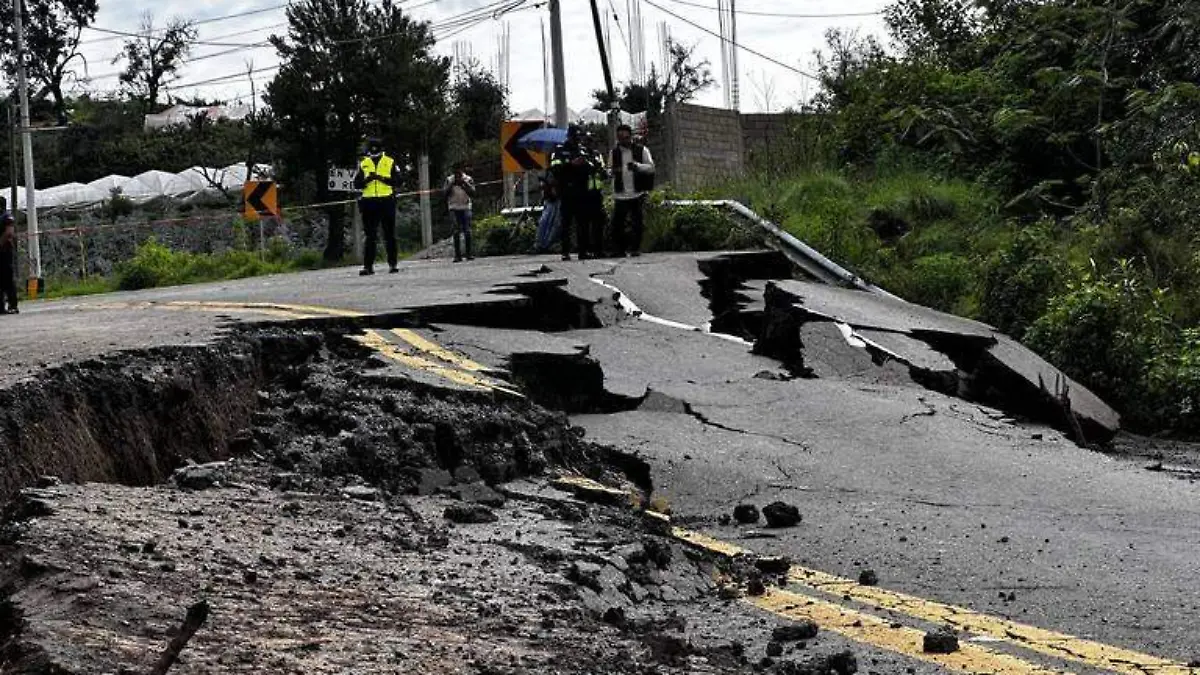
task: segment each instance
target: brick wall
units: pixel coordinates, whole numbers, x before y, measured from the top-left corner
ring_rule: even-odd
[[[741,122],[745,154],[745,163],[747,167],[753,167],[757,156],[765,154],[773,147],[779,148],[786,139],[794,117],[797,113],[759,113],[741,115]]]
[[[687,104],[669,105],[663,120],[651,122],[648,144],[656,160],[659,184],[669,183],[683,191],[690,191],[715,182],[742,175],[758,155],[785,138],[789,130],[792,115],[787,113],[771,114],[739,114],[733,111]]]

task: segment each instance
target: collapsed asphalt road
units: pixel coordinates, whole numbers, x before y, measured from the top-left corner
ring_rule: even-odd
[[[733,672],[758,666],[786,672],[852,648],[863,671],[1186,672],[1198,639],[1193,620],[1200,604],[1193,582],[1197,506],[1194,483],[1081,448],[1112,436],[1118,420],[1104,405],[984,327],[785,278],[790,270],[769,253],[732,256],[649,256],[636,261],[573,263],[498,259],[467,267],[412,262],[395,278],[365,281],[334,271],[41,304],[12,322],[0,379],[6,386],[5,496],[49,473],[69,483],[28,495],[10,536],[8,658],[33,671],[49,660],[72,672],[135,672],[166,643],[190,602],[208,596],[214,613],[175,667],[180,672],[362,672],[509,672]],[[666,544],[685,565],[676,583],[646,585],[623,554],[665,533],[619,504],[587,505],[547,486],[546,476],[585,474],[650,499],[680,526],[795,562],[787,588],[735,602],[753,586],[712,551]],[[802,522],[784,530],[730,521],[735,505],[777,501],[797,505]],[[184,459],[229,458],[212,489],[159,486]],[[809,618],[827,625],[812,645],[769,646],[771,626]],[[920,635],[946,620],[962,629],[963,652],[937,657],[922,652]],[[445,509],[460,505],[469,521],[480,498],[491,503],[492,523],[450,526]],[[852,583],[869,567],[884,596]],[[567,412],[580,434],[547,410]]]

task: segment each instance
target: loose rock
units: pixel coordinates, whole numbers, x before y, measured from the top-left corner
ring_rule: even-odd
[[[790,559],[784,556],[768,556],[758,558],[754,564],[756,568],[764,574],[777,575],[782,575],[787,574],[790,569],[791,563]]]
[[[474,504],[456,504],[446,508],[443,515],[449,521],[461,524],[474,524],[493,523],[499,520],[495,513],[485,506]]]
[[[879,578],[876,572],[872,569],[866,569],[861,572],[859,576],[858,583],[864,586],[877,586],[879,582]]]
[[[805,619],[797,622],[776,627],[772,633],[772,639],[776,641],[785,642],[789,642],[812,639],[816,637],[819,631],[817,624],[810,620]]]
[[[765,507],[762,512],[766,520],[768,527],[775,528],[783,528],[795,526],[801,522],[802,517],[797,507],[783,502],[774,502]]]
[[[365,486],[351,486],[342,489],[342,493],[346,496],[350,498],[362,501],[375,501],[378,495],[378,490]]]
[[[195,464],[181,467],[172,474],[172,478],[179,487],[192,490],[205,490],[217,485],[222,479],[224,470],[227,465],[224,461],[197,465]]]
[[[734,508],[733,516],[736,521],[741,524],[753,524],[758,522],[760,516],[757,507],[751,504],[740,504]]]
[[[777,641],[770,641],[766,648],[766,654],[771,657],[780,657],[783,653],[783,644]]]
[[[958,651],[959,647],[959,643],[957,633],[952,629],[947,627],[943,627],[929,632],[924,636],[923,645],[923,650],[927,653],[948,654]]]

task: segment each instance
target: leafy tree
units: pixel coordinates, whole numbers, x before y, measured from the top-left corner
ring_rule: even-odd
[[[377,4],[363,0],[303,0],[288,6],[288,35],[270,38],[284,64],[267,88],[266,98],[275,116],[284,172],[294,183],[311,185],[318,201],[330,200],[325,175],[332,166],[354,167],[363,136],[378,133],[396,159],[399,173],[411,172],[421,151],[428,151],[436,162],[444,148],[442,138],[452,122],[447,113],[449,60],[432,54],[434,39],[427,23],[415,21],[390,0]],[[332,208],[325,258],[332,261],[342,259],[345,247],[344,211]]]
[[[35,101],[50,97],[55,115],[60,121],[66,120],[67,112],[64,85],[76,77],[74,68],[85,60],[79,51],[81,31],[94,20],[98,8],[96,0],[24,0],[23,24],[25,44],[29,57],[26,63],[28,77],[35,90],[32,97]],[[0,54],[5,72],[10,80],[15,81],[16,65],[15,37],[12,0],[0,0]]]
[[[454,113],[461,121],[468,141],[472,143],[482,140],[494,139],[498,137],[501,124],[509,115],[508,100],[508,93],[491,72],[481,67],[478,62],[471,61],[458,68],[450,93]]]
[[[671,39],[668,44],[669,62],[664,73],[660,73],[653,66],[645,84],[631,82],[624,84],[617,96],[617,104],[623,111],[635,114],[645,112],[655,115],[662,113],[668,102],[681,103],[691,101],[700,93],[715,85],[709,60],[695,61],[695,46],[690,47]],[[606,90],[595,90],[593,94],[595,108],[602,110],[610,110],[614,101]]]
[[[197,33],[192,23],[178,18],[171,20],[162,31],[155,29],[153,16],[147,12],[143,17],[138,37],[125,41],[121,54],[113,60],[114,65],[124,59],[127,65],[119,78],[123,88],[136,100],[140,101],[146,111],[154,111],[157,106],[160,92],[167,79],[178,72],[197,37]]]

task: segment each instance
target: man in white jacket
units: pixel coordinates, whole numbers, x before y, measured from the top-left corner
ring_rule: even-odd
[[[628,125],[621,124],[617,130],[618,145],[612,151],[611,164],[614,204],[612,220],[613,252],[620,256],[627,254],[634,256],[640,255],[644,226],[644,207],[646,196],[653,188],[655,170],[654,161],[648,148],[633,141],[632,130]],[[626,220],[632,220],[632,241],[626,237]]]

